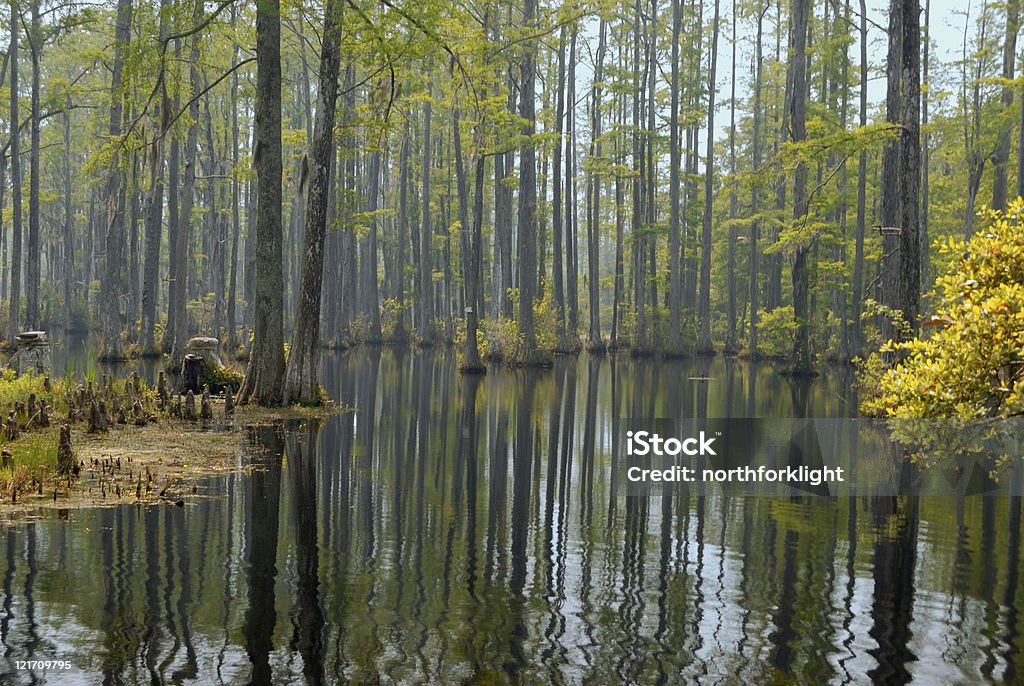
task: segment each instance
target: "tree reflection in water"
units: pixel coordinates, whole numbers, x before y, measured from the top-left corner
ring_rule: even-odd
[[[368,349],[324,358],[327,392],[354,410],[324,421],[252,428],[251,472],[218,478],[186,506],[73,512],[67,524],[51,518],[8,526],[0,572],[0,637],[5,653],[0,683],[29,683],[44,676],[14,669],[14,659],[68,659],[92,681],[232,683],[495,682],[689,683],[705,678],[743,683],[907,682],[1017,681],[1020,674],[1020,499],[959,496],[947,498],[751,498],[680,483],[654,499],[619,495],[615,472],[618,416],[663,417],[687,422],[722,417],[847,416],[857,405],[843,372],[798,385],[767,368],[725,359],[657,362],[620,357],[560,359],[553,371],[493,371],[485,377],[461,376],[447,353]],[[806,459],[814,459],[816,442],[846,440],[809,431],[794,440]]]

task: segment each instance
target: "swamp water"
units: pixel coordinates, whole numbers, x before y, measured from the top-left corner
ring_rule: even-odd
[[[626,498],[610,484],[614,417],[845,417],[856,413],[851,375],[831,369],[810,383],[794,384],[767,367],[720,359],[657,363],[620,357],[565,359],[550,371],[513,372],[494,369],[485,377],[460,377],[451,355],[386,349],[325,356],[322,365],[325,388],[354,411],[314,423],[258,428],[239,460],[259,468],[210,480],[206,494],[177,507],[76,510],[62,523],[54,512],[0,529],[0,683],[505,683],[930,684],[1022,681],[1020,499],[1002,497],[920,498],[738,497],[680,486],[671,497]],[[68,660],[71,670],[17,669],[26,660]]]

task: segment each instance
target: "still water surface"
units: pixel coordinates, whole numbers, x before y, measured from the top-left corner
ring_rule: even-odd
[[[216,479],[183,509],[127,507],[73,512],[67,523],[53,516],[0,529],[0,683],[594,683],[820,684],[824,683],[1021,683],[1020,501],[1012,498],[743,498],[679,488],[671,497],[620,497],[611,483],[613,417],[840,417],[856,412],[850,375],[831,371],[809,384],[795,385],[766,368],[722,359],[658,363],[582,356],[544,372],[493,371],[484,378],[461,377],[447,354],[365,350],[323,359],[329,394],[355,409],[320,426],[305,423],[251,430],[252,446],[238,456],[261,469]],[[18,660],[69,660],[71,671],[17,670]]]

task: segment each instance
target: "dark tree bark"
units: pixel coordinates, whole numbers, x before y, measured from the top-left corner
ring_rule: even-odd
[[[62,117],[64,130],[64,148],[63,211],[63,295],[64,301],[63,306],[64,326],[65,330],[70,330],[72,326],[73,300],[72,295],[72,286],[75,279],[74,260],[75,251],[74,218],[72,200],[71,155],[71,135],[70,96],[66,101],[66,110]]]
[[[7,339],[12,343],[20,328],[22,237],[22,179],[21,168],[19,102],[18,95],[18,21],[20,10],[17,0],[13,0],[10,4],[11,11],[10,76],[10,93],[11,167],[12,199],[12,223],[10,265],[10,294]]]
[[[552,165],[553,179],[552,214],[552,280],[557,332],[557,350],[563,352],[567,349],[566,336],[564,278],[563,271],[563,232],[562,175],[563,125],[564,116],[566,28],[563,24],[559,38],[555,117],[553,133],[555,140]]]
[[[334,139],[333,134],[340,65],[341,17],[341,0],[326,0],[315,125],[309,157],[310,164],[309,197],[306,210],[305,245],[303,256],[299,300],[286,377],[285,402],[319,403],[319,378],[321,286],[323,267],[323,251],[328,205],[331,160],[334,153]]]
[[[669,182],[669,327],[666,353],[673,356],[684,354],[682,342],[682,264],[680,259],[681,237],[681,201],[680,197],[681,173],[681,156],[679,131],[680,99],[679,69],[680,65],[680,39],[682,28],[683,13],[682,0],[672,0],[672,40],[670,64],[670,98],[669,145],[670,159]]]
[[[1014,102],[1015,87],[1010,83],[1014,80],[1017,34],[1019,26],[1019,15],[1020,5],[1019,0],[1008,0],[1006,7],[1005,39],[1003,45],[1002,77],[1006,82],[1002,89],[1001,105],[1008,114]],[[996,146],[992,157],[993,165],[993,193],[992,210],[1005,210],[1007,202],[1007,172],[1013,124],[1008,118],[1000,129]]]
[[[522,60],[520,64],[520,93],[519,114],[524,121],[522,132],[524,139],[520,154],[521,162],[518,211],[519,233],[519,329],[523,339],[522,361],[528,365],[543,362],[538,356],[533,311],[537,289],[537,199],[535,146],[532,138],[535,132],[535,80],[537,44],[535,39],[530,39],[524,44]],[[537,0],[524,0],[523,25],[527,32],[536,31]]]
[[[866,226],[866,193],[867,171],[867,151],[862,149],[859,155],[857,190],[857,221],[855,241],[855,254],[853,272],[853,286],[851,316],[853,323],[853,352],[859,352],[863,345],[861,317],[863,298],[864,245]],[[868,60],[867,58],[868,44],[866,0],[860,0],[860,65],[859,126],[864,127],[867,123]]]
[[[253,347],[239,396],[239,403],[252,402],[266,406],[278,405],[282,402],[285,371],[283,341],[282,209],[281,83],[280,32],[280,0],[257,0],[256,32],[257,36],[256,143],[254,158],[257,175],[257,194],[255,264],[256,273],[254,314]]]
[[[152,124],[156,137],[148,156],[150,182],[145,211],[144,246],[145,256],[143,278],[142,307],[142,344],[145,354],[155,352],[155,327],[157,319],[157,302],[159,298],[159,278],[164,192],[164,167],[165,135],[164,120],[168,115],[165,111],[169,104],[163,66],[160,71],[158,88],[160,95],[154,102]],[[166,41],[169,31],[170,0],[161,0],[159,33],[161,44]]]
[[[886,107],[887,121],[900,127],[898,137],[887,146],[883,159],[882,206],[883,240],[882,285],[882,303],[900,313],[912,336],[916,330],[920,292],[920,228],[919,223],[920,149],[919,125],[920,109],[920,8],[918,0],[891,0],[890,8],[888,85]],[[883,335],[894,340],[901,339],[905,334],[888,322]]]
[[[478,312],[480,289],[482,278],[482,235],[485,159],[481,152],[476,150],[472,226],[469,235],[468,254],[464,257],[467,300],[465,311],[466,321],[466,339],[459,371],[466,373],[483,373],[487,370],[480,359],[477,337],[479,318]],[[456,118],[456,140],[458,140],[458,122]],[[461,150],[457,154],[457,160],[461,160]]]
[[[719,0],[715,0],[712,30],[712,42],[708,80],[707,133],[704,210],[704,216],[701,241],[701,256],[699,315],[700,327],[697,352],[705,354],[714,352],[711,339],[710,306],[713,200],[714,158],[714,132],[715,108],[717,53],[719,33]]]
[[[929,117],[929,98],[930,14],[931,0],[926,0],[924,13],[923,48],[922,75],[924,86],[921,96],[922,100],[921,171],[921,199],[920,236],[921,276],[921,290],[922,298],[931,286],[930,243],[928,226],[929,204],[929,135],[928,131]],[[1021,195],[1021,185],[1024,181],[1020,176],[1024,170],[1024,150],[1018,150],[1017,171],[1018,196]],[[1013,0],[1013,5],[1019,5],[1018,0]],[[1008,146],[1010,132],[1007,132]]]
[[[601,300],[600,277],[600,257],[599,253],[601,216],[600,209],[602,172],[596,170],[591,172],[591,207],[587,229],[588,251],[588,286],[589,312],[588,349],[592,352],[604,352],[605,346],[601,331],[600,316]],[[593,163],[601,164],[603,159],[602,122],[601,108],[604,72],[604,61],[607,45],[607,28],[605,20],[600,19],[598,46],[596,59],[591,108],[592,125],[591,130],[591,159]]]
[[[729,189],[729,217],[727,271],[727,332],[724,350],[728,354],[734,354],[738,351],[737,332],[737,294],[736,261],[737,231],[735,224],[737,215],[736,146],[736,46],[737,42],[736,27],[738,20],[736,0],[733,0],[732,17],[732,36],[730,114],[729,145],[730,172]]]
[[[433,297],[433,281],[431,253],[432,235],[430,204],[431,193],[430,188],[431,165],[432,84],[427,85],[427,98],[424,104],[424,127],[422,173],[422,210],[420,232],[419,292],[417,296],[419,308],[419,319],[418,326],[421,345],[427,347],[433,346],[435,337]]]
[[[182,184],[181,210],[173,248],[177,256],[178,271],[171,285],[169,297],[175,304],[176,315],[172,333],[172,343],[169,367],[172,371],[180,369],[185,353],[185,347],[189,337],[189,319],[187,310],[190,263],[188,257],[195,192],[196,168],[198,160],[199,106],[198,96],[200,91],[199,34],[193,36],[190,54],[190,96],[189,113],[190,123],[187,131],[185,145],[184,176]],[[193,16],[193,25],[199,25],[203,16],[203,0],[196,0]]]
[[[120,276],[124,250],[124,182],[120,169],[120,153],[124,96],[122,82],[122,74],[126,52],[129,46],[132,11],[131,0],[119,0],[116,21],[115,50],[112,72],[109,130],[110,140],[114,147],[107,184],[107,221],[103,284],[104,292],[100,307],[103,330],[101,357],[110,360],[122,358],[120,339],[121,328],[120,299],[123,288]]]
[[[633,60],[631,74],[632,80],[631,161],[632,169],[631,196],[632,204],[631,221],[632,253],[631,259],[635,318],[632,345],[634,355],[648,353],[646,301],[645,297],[644,258],[646,244],[644,230],[646,221],[644,185],[647,169],[645,165],[642,103],[644,99],[646,79],[646,69],[650,67],[649,53],[642,61],[641,48],[646,43],[642,28],[644,15],[641,0],[635,0],[632,32]]]
[[[168,161],[168,197],[167,201],[168,219],[168,269],[169,273],[167,293],[167,317],[161,345],[162,352],[168,353],[172,351],[177,315],[177,299],[173,297],[173,284],[177,281],[179,270],[186,267],[179,263],[179,254],[177,248],[177,236],[180,229],[179,212],[180,143],[177,136],[172,136]],[[182,60],[180,40],[175,40],[175,62]],[[180,106],[180,94],[177,88],[172,106],[174,111],[178,111]],[[249,299],[251,309],[253,299]],[[164,103],[165,108],[170,103]]]
[[[395,328],[394,336],[397,341],[404,341],[406,337],[406,324],[405,301],[406,279],[405,275],[407,259],[406,254],[406,244],[410,240],[409,211],[409,188],[411,145],[411,119],[407,118],[404,126],[399,163],[399,201],[397,227],[398,235],[396,261],[395,295],[398,306],[398,321]]]
[[[806,140],[806,104],[808,87],[806,77],[807,57],[806,53],[807,35],[810,16],[810,0],[794,0],[792,21],[793,41],[793,58],[790,64],[792,85],[790,108],[791,118],[791,139],[795,144]],[[792,279],[794,314],[797,326],[792,357],[792,372],[801,375],[811,373],[813,368],[810,352],[810,312],[808,298],[809,287],[808,256],[810,252],[810,242],[801,239],[796,247],[792,265]],[[806,189],[807,173],[806,163],[799,161],[796,167],[794,182],[793,217],[797,227],[805,221],[808,213],[808,201]]]
[[[567,84],[566,129],[568,136],[566,143],[566,180],[564,233],[566,249],[566,286],[567,333],[570,351],[579,351],[579,298],[578,277],[579,269],[577,236],[578,232],[576,193],[576,119],[575,115],[576,101],[576,77],[578,26],[574,21],[571,30]]]
[[[232,161],[231,184],[232,226],[226,313],[227,341],[226,349],[229,356],[233,355],[237,346],[236,333],[236,301],[239,239],[241,226],[240,211],[240,184],[238,176],[239,127],[238,116],[238,99],[239,79],[237,69],[232,75],[230,100],[231,116],[231,149]],[[233,25],[237,25],[237,6],[231,5],[231,20]],[[233,47],[234,61],[238,63],[239,47],[236,41]]]
[[[758,348],[759,304],[760,293],[759,280],[759,262],[758,243],[760,224],[758,217],[759,207],[759,189],[755,183],[751,192],[751,213],[754,217],[750,230],[749,279],[749,324],[747,353],[750,358],[757,359],[760,355]],[[752,170],[755,176],[760,169],[761,157],[762,86],[763,80],[762,70],[763,52],[763,20],[770,6],[767,2],[758,15],[755,54],[755,75],[753,117]]]
[[[39,0],[30,0],[31,12],[31,22],[28,35],[31,63],[30,175],[29,188],[29,221],[27,241],[26,270],[26,301],[25,328],[34,329],[40,327],[39,308],[40,274],[40,90],[40,54],[42,47]]]

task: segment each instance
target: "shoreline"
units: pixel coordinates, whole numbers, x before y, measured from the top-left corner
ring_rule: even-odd
[[[144,426],[114,424],[108,431],[90,433],[82,422],[72,425],[72,448],[78,471],[77,477],[56,474],[56,457],[51,465],[34,466],[43,470],[42,478],[28,466],[19,474],[18,447],[28,445],[56,456],[60,423],[24,434],[19,440],[6,443],[13,451],[14,465],[10,476],[1,477],[0,522],[11,523],[44,518],[53,510],[63,519],[72,510],[132,505],[181,507],[191,499],[207,497],[201,482],[211,477],[231,473],[244,473],[259,467],[247,458],[258,448],[249,437],[249,428],[293,421],[320,421],[349,410],[343,406],[265,408],[253,406],[236,406],[234,415],[224,418],[224,398],[211,398],[215,419],[193,421],[164,416]]]

